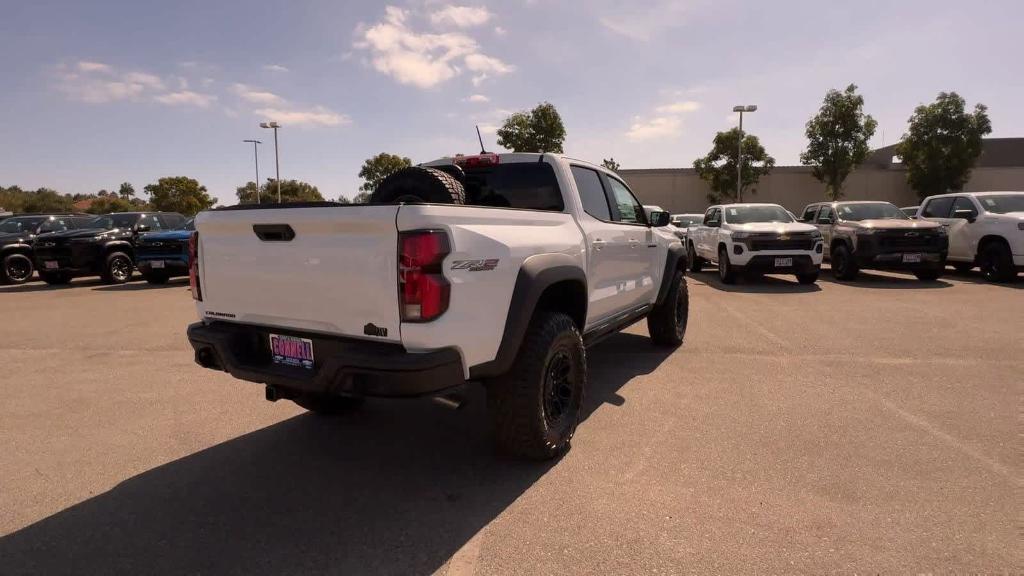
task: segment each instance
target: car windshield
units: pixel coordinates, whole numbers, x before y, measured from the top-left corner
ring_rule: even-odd
[[[751,206],[728,206],[723,209],[725,216],[725,222],[732,224],[763,223],[768,223],[777,222],[786,223],[793,222],[793,219],[787,211],[780,206],[772,205],[753,205]]]
[[[194,223],[194,219],[188,219],[183,225],[176,229],[177,230],[195,231]]]
[[[877,219],[884,219],[905,220],[909,219],[907,215],[897,207],[889,203],[881,202],[875,203],[840,204],[837,208],[840,220],[851,221],[857,221]]]
[[[685,228],[690,226],[701,222],[703,218],[702,216],[674,216],[670,219],[672,224],[677,227]]]
[[[140,215],[130,214],[114,214],[112,215],[100,216],[84,223],[81,228],[94,228],[110,230],[117,228],[131,228],[135,223]]]
[[[1012,212],[1024,212],[1024,192],[1017,194],[995,195],[980,196],[977,198],[986,211],[999,214],[1006,214]]]
[[[25,231],[33,230],[46,218],[24,218],[14,217],[3,221],[0,225],[0,233],[17,233]]]

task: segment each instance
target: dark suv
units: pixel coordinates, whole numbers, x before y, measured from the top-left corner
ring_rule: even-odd
[[[0,272],[0,283],[9,284],[21,284],[30,279],[34,270],[32,243],[39,234],[63,231],[80,227],[82,223],[91,219],[89,215],[69,214],[27,214],[4,218],[0,223],[0,258],[2,265]]]
[[[178,213],[152,212],[132,212],[128,213],[114,213],[98,217],[81,225],[79,229],[47,234],[37,237],[34,246],[35,264],[41,278],[49,284],[66,284],[75,276],[100,276],[106,283],[124,283],[130,279],[134,270],[135,246],[140,235],[147,232],[168,230],[181,227],[186,219]]]

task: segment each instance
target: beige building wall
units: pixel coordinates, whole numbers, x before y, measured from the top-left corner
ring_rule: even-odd
[[[693,169],[643,169],[618,171],[644,204],[660,206],[671,213],[703,213],[708,206],[707,195],[709,188],[696,174]],[[745,200],[753,202],[777,203],[798,214],[809,203],[824,200],[824,185],[814,178],[809,167],[778,167],[761,179],[754,194],[745,193]],[[919,201],[917,195],[906,183],[906,171],[899,168],[862,167],[849,176],[844,185],[844,198],[851,200],[885,200],[902,207],[917,205]],[[994,190],[1024,190],[1024,167],[1006,168],[975,168],[965,189],[971,191]]]

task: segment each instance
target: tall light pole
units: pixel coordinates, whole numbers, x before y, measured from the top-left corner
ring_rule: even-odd
[[[258,150],[257,146],[263,142],[253,139],[247,139],[242,142],[248,143],[252,143],[254,147],[254,153],[256,174],[255,183],[256,188],[257,204],[261,203],[260,202],[260,191],[258,163]]]
[[[275,153],[275,159],[276,177],[277,187],[278,203],[281,203],[280,175],[279,170],[278,141],[277,131],[280,125],[276,122],[273,121],[269,122],[264,122],[260,123],[260,127],[273,129],[274,133]]]
[[[733,111],[739,113],[739,137],[737,163],[737,202],[742,202],[742,145],[744,136],[743,131],[743,112],[754,112],[758,109],[756,105],[738,105],[733,107]]]

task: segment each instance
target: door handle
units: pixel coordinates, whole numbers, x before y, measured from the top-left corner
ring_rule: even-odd
[[[596,239],[591,242],[596,251],[597,250],[601,250],[606,244],[607,243],[603,240],[599,239]]]

